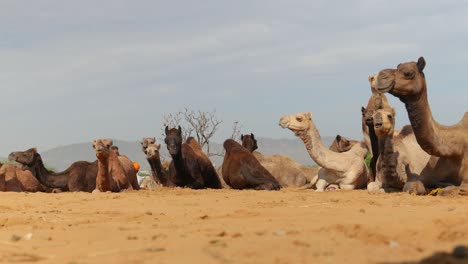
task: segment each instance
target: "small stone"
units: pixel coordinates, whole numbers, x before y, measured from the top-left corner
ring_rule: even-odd
[[[152,212],[148,211],[144,213],[147,215],[152,215]]]
[[[226,236],[228,234],[224,231],[220,232],[217,236],[222,237]]]
[[[27,241],[32,239],[33,235],[32,233],[27,233],[27,234],[23,236],[23,239]]]
[[[455,247],[452,253],[455,258],[461,259],[468,258],[468,247],[463,245],[460,245]]]
[[[364,214],[366,212],[365,209],[361,208],[359,211],[359,212]]]
[[[275,231],[274,234],[278,236],[285,236],[286,235],[286,231],[282,230],[283,229],[279,229]]]
[[[400,246],[398,242],[394,241],[390,241],[389,244],[390,248],[396,248]]]

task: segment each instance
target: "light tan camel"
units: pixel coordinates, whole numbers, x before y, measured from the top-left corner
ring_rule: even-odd
[[[387,92],[397,97],[405,104],[410,122],[417,140],[422,149],[432,156],[427,169],[434,172],[431,176],[423,177],[421,180],[426,187],[433,187],[441,182],[445,182],[461,186],[446,188],[445,193],[450,194],[460,193],[462,195],[468,195],[468,112],[465,112],[463,119],[457,124],[450,126],[442,125],[435,121],[432,115],[428,101],[426,81],[423,71],[425,67],[426,63],[423,57],[420,57],[417,62],[412,62],[400,63],[396,69],[386,69],[379,72],[376,78],[375,86],[379,92]],[[412,182],[409,184],[420,184],[420,182]]]
[[[373,117],[373,123],[375,132],[378,138],[379,150],[379,154],[376,166],[376,177],[375,182],[368,183],[368,191],[373,192],[410,191],[405,188],[411,187],[404,185],[410,180],[415,181],[419,179],[431,156],[425,152],[418,144],[415,136],[410,125],[408,125],[402,128],[398,135],[394,135],[395,121],[395,113],[394,109],[379,109],[374,112]],[[422,186],[414,186],[420,189],[412,191],[423,195],[426,192]]]
[[[338,184],[341,189],[354,189],[366,187],[368,172],[364,160],[368,150],[364,143],[354,145],[349,151],[341,153],[337,153],[330,150],[325,146],[321,139],[320,135],[311,118],[312,114],[305,112],[283,116],[278,123],[283,128],[288,128],[303,141],[310,156],[321,168],[318,172],[318,180],[316,184],[316,191],[324,191],[327,186],[331,184]]]

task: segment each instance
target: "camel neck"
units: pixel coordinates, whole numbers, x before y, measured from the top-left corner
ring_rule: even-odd
[[[68,181],[68,176],[67,171],[60,173],[54,173],[50,171],[46,168],[40,155],[36,156],[36,162],[31,166],[27,166],[27,169],[31,171],[33,174],[41,183],[50,188],[58,188],[63,189],[67,187]]]
[[[436,122],[433,118],[431,110],[428,101],[427,92],[424,88],[422,93],[418,98],[401,99],[405,104],[410,122],[417,140],[417,141],[423,150],[432,155],[439,156],[452,156],[454,150],[452,150],[449,143],[451,135],[447,133],[444,133],[445,128]]]
[[[152,173],[154,180],[155,180],[163,185],[166,185],[166,179],[162,173],[162,166],[160,158],[150,158],[152,159],[147,159],[147,160],[150,165]]]
[[[309,131],[300,132],[296,133],[301,140],[303,141],[308,152],[310,156],[318,165],[322,167],[327,168],[327,160],[331,155],[338,154],[329,150],[324,144],[321,139],[321,137],[313,121],[308,121],[310,122]]]
[[[393,135],[390,136],[383,136],[379,138],[379,149],[380,159],[382,160],[381,165],[382,163],[381,168],[382,172],[386,179],[396,179],[397,177],[397,160],[395,157],[394,152],[394,148]]]
[[[110,154],[109,157],[105,158],[98,158],[98,173],[96,179],[96,187],[99,191],[103,192],[107,191],[111,191],[111,183],[109,169],[109,164]]]

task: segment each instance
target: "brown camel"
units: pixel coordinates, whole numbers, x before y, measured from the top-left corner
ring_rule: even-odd
[[[332,151],[337,152],[339,153],[348,151],[355,145],[359,143],[359,141],[355,140],[351,140],[347,138],[340,135],[337,135],[332,143],[329,148]]]
[[[182,131],[180,127],[170,129],[166,126],[165,132],[166,134],[165,142],[168,150],[172,158],[172,161],[169,170],[169,180],[178,187],[187,187],[195,189],[210,188],[217,189],[222,188],[221,183],[213,167],[210,161],[209,164],[198,155],[195,150],[186,143],[182,143]]]
[[[318,173],[318,179],[316,185],[316,191],[321,192],[331,184],[338,184],[341,189],[351,189],[362,188],[366,186],[368,173],[364,160],[368,150],[364,143],[356,144],[349,151],[341,153],[334,152],[325,147],[321,139],[320,135],[311,118],[311,113],[302,112],[296,114],[283,116],[279,121],[279,125],[284,128],[288,128],[303,141],[308,152],[311,157],[321,168]]]
[[[134,190],[139,190],[140,188],[137,177],[137,171],[134,166],[132,161],[125,155],[121,155],[118,146],[112,145],[109,149],[114,152],[118,157],[118,158],[122,165],[128,178],[128,180],[131,184]]]
[[[197,158],[202,165],[200,166],[205,170],[201,173],[209,175],[216,175],[217,179],[220,181],[222,188],[225,184],[226,185],[220,177],[217,172],[213,165],[213,164],[206,154],[203,152],[201,144],[193,137],[187,137],[186,142],[193,150],[198,157]]]
[[[410,125],[406,125],[397,135],[394,134],[395,120],[395,113],[394,109],[379,109],[374,112],[373,121],[375,132],[378,138],[379,150],[379,157],[376,166],[376,178],[374,182],[368,184],[368,191],[371,192],[409,191],[406,183],[409,181],[417,181],[420,177],[422,173],[428,173],[428,171],[424,171],[429,161],[430,157],[418,144],[415,136]],[[419,185],[417,190],[411,190],[418,194],[425,194],[426,192],[422,185]]]
[[[2,164],[0,167],[0,191],[15,192],[51,192],[55,191],[49,188],[48,188],[40,183],[34,176],[30,171],[21,169],[20,167],[13,164]]]
[[[160,150],[161,144],[155,144],[156,141],[155,138],[143,138],[143,141],[141,142],[142,148],[147,160],[150,165],[152,176],[155,182],[163,186],[174,186],[174,184],[169,181],[168,176],[168,171],[163,169],[160,156]],[[148,143],[147,139],[151,139],[152,143]]]
[[[124,167],[118,157],[116,153],[109,148],[113,145],[113,141],[109,139],[99,139],[93,141],[93,147],[95,151],[98,162],[98,170],[96,178],[96,189],[92,192],[105,192],[110,191],[115,192],[119,192],[123,190],[133,190],[132,185],[130,180],[128,179],[132,176],[126,174]]]
[[[222,174],[225,182],[234,189],[245,189],[268,190],[279,190],[281,187],[277,180],[272,176],[268,170],[263,167],[253,155],[253,154],[235,141],[231,139],[227,139],[224,143],[225,153],[222,169]]]
[[[254,155],[254,156],[260,163],[264,168],[268,170],[275,179],[279,182],[282,187],[298,187],[303,186],[307,184],[312,180],[315,175],[307,175],[304,171],[304,166],[303,166],[292,159],[286,156],[282,155],[266,155],[254,150],[258,149],[257,141],[253,133],[249,134],[241,135],[242,145],[245,148]]]
[[[463,119],[457,124],[450,126],[442,125],[435,121],[432,115],[428,101],[426,81],[425,76],[423,71],[425,67],[426,63],[423,57],[420,57],[417,62],[412,62],[400,63],[396,69],[386,69],[379,72],[376,78],[376,88],[382,93],[387,92],[397,97],[405,104],[410,122],[417,140],[422,149],[432,156],[427,168],[434,172],[432,176],[424,177],[421,180],[427,188],[439,182],[448,182],[461,187],[450,187],[444,191],[447,193],[459,193],[462,195],[468,195],[468,112],[465,112]],[[420,184],[420,182],[413,182],[409,184]]]
[[[74,163],[68,168],[62,172],[55,173],[49,170],[45,167],[41,157],[36,148],[32,148],[25,151],[18,151],[10,153],[9,160],[19,162],[24,169],[30,171],[35,178],[41,183],[49,188],[54,188],[59,189],[62,191],[70,191],[74,192],[77,191],[92,192],[95,188],[97,169],[98,169],[97,162],[78,161]]]

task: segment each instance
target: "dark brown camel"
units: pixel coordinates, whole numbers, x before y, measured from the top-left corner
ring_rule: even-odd
[[[397,97],[404,103],[407,110],[409,119],[418,143],[424,151],[431,155],[431,159],[424,171],[431,171],[430,176],[424,177],[419,181],[409,182],[409,185],[419,185],[422,183],[427,187],[437,187],[437,183],[445,182],[461,186],[459,187],[450,187],[443,192],[449,193],[459,193],[462,195],[468,195],[468,112],[465,112],[463,119],[457,124],[450,126],[441,125],[434,120],[428,101],[427,89],[425,75],[423,71],[427,62],[421,56],[417,62],[412,62],[400,63],[396,69],[386,69],[379,72],[376,78],[376,87],[378,91],[383,93],[387,92]]]
[[[97,169],[98,169],[97,162],[78,161],[74,163],[68,168],[62,172],[55,173],[45,168],[44,164],[41,157],[36,148],[32,148],[25,151],[19,151],[10,153],[9,160],[18,162],[23,165],[23,169],[30,171],[34,177],[38,179],[40,183],[50,188],[60,189],[62,191],[70,191],[74,192],[77,191],[92,192],[95,188]]]
[[[145,137],[141,143],[142,148],[147,160],[150,165],[152,176],[155,182],[164,186],[175,186],[168,180],[168,171],[163,169],[160,156],[160,144],[148,143],[147,140],[145,145],[145,139],[149,139]],[[151,141],[155,143],[155,140]]]
[[[222,188],[220,181],[214,169],[211,172],[204,160],[202,160],[192,147],[186,143],[182,143],[182,131],[179,125],[178,129],[174,128],[170,129],[166,127],[165,132],[166,136],[165,141],[168,150],[173,159],[170,165],[169,172],[169,180],[177,186],[182,187],[187,187],[195,189],[210,188],[217,189]]]
[[[229,186],[235,189],[246,189],[269,190],[279,190],[281,187],[277,180],[272,176],[270,172],[261,165],[251,152],[232,139],[229,139],[224,142],[225,154],[222,168],[222,172],[224,180]]]
[[[119,192],[123,190],[133,190],[130,180],[129,182],[129,177],[126,173],[123,166],[115,152],[110,149],[113,143],[113,141],[109,139],[99,139],[93,141],[93,147],[95,151],[98,162],[98,170],[96,178],[96,189],[92,192],[105,192],[110,191],[115,192]]]

